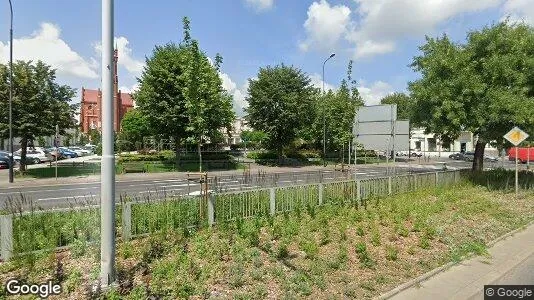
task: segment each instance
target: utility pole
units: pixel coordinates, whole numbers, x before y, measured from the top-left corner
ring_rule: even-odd
[[[326,117],[324,111],[325,105],[323,105],[323,164],[325,168],[327,164],[326,161]],[[335,53],[333,53],[324,61],[322,71],[322,91],[323,97],[325,94],[325,65],[327,61],[335,56]],[[325,100],[324,98],[323,101]]]
[[[114,29],[114,0],[102,0],[102,152],[101,175],[101,251],[101,272],[100,277],[102,286],[107,286],[115,281],[115,190],[115,168],[114,145],[114,114],[113,75],[114,71],[113,64],[114,47],[113,49]]]
[[[10,154],[9,161],[9,183],[14,183],[14,159],[13,154],[14,156],[13,137],[12,111],[13,93],[13,11],[12,4],[11,0],[9,0],[10,10],[10,72],[9,79],[10,77],[9,94],[9,150]]]

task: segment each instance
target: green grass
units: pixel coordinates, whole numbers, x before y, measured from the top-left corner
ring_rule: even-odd
[[[175,164],[171,163],[155,162],[130,162],[125,164],[129,166],[130,172],[146,172],[150,173],[199,171],[199,163],[184,163],[180,165],[180,168],[176,169]],[[100,168],[100,164],[92,163],[87,163],[82,166],[76,166],[60,165],[57,169],[57,177],[87,176],[92,175],[99,175],[101,170]],[[25,177],[38,178],[55,178],[56,174],[56,169],[54,166],[50,167],[47,167],[27,169],[23,174],[17,172],[17,177],[21,178]],[[220,170],[232,170],[243,169],[243,165],[241,164],[231,162],[225,163],[211,163],[207,162],[203,164],[203,170],[207,171]],[[125,172],[125,165],[120,163],[116,165],[116,174],[121,174]]]

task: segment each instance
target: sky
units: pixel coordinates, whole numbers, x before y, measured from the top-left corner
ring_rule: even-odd
[[[146,57],[150,57],[155,46],[183,40],[181,19],[185,16],[190,18],[193,38],[198,40],[203,51],[213,59],[218,52],[223,56],[221,75],[223,86],[234,98],[234,109],[241,116],[246,103],[248,80],[257,76],[259,68],[283,63],[300,68],[310,76],[313,84],[320,88],[322,84],[322,68],[324,60],[332,53],[337,54],[325,64],[325,84],[327,89],[335,89],[346,76],[348,61],[354,60],[353,74],[361,94],[367,105],[378,104],[381,98],[394,92],[405,92],[409,81],[417,79],[419,75],[409,67],[413,57],[419,54],[418,47],[424,43],[426,35],[436,37],[445,33],[458,42],[465,41],[466,33],[506,19],[534,24],[534,7],[531,0],[321,0],[314,1],[295,0],[115,0],[115,40],[119,53],[119,85],[122,92],[131,92],[137,88],[137,78],[141,76]],[[12,0],[14,13],[14,59],[42,60],[57,69],[58,82],[69,85],[80,91],[82,87],[95,89],[100,87],[101,0]],[[0,5],[0,63],[7,63],[9,58],[9,6],[7,0],[1,0]],[[80,102],[79,94],[73,101]]]

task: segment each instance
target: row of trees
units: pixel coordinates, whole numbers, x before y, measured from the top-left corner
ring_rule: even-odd
[[[79,106],[70,103],[75,94],[75,90],[66,85],[61,85],[56,82],[56,72],[52,67],[40,61],[35,62],[29,61],[18,61],[13,64],[13,108],[12,121],[13,136],[20,139],[21,153],[21,162],[20,167],[21,171],[25,171],[26,150],[29,143],[39,137],[55,135],[55,126],[59,124],[60,134],[64,134],[67,129],[72,128],[77,124],[74,116]],[[0,64],[0,138],[6,140],[9,136],[9,75],[10,71],[9,66]]]
[[[477,136],[474,169],[482,169],[484,147],[489,142],[496,142],[500,148],[506,146],[502,137],[512,126],[519,126],[534,133],[534,29],[524,24],[513,24],[506,21],[469,33],[465,43],[455,43],[446,35],[428,39],[420,48],[421,53],[412,60],[411,67],[422,76],[408,85],[409,95],[397,93],[382,99],[383,104],[397,103],[399,118],[410,119],[413,126],[423,127],[444,141],[452,141],[463,131],[471,131]],[[134,145],[141,143],[146,135],[174,139],[177,152],[185,141],[196,143],[200,160],[202,143],[220,141],[223,137],[222,127],[229,133],[235,117],[232,108],[232,98],[222,87],[220,76],[222,57],[218,54],[213,63],[200,48],[199,42],[191,37],[189,19],[183,18],[183,39],[179,44],[171,43],[155,47],[139,79],[140,88],[133,96],[139,107],[126,114],[122,122],[122,130],[118,138]],[[328,150],[340,149],[352,140],[351,130],[356,108],[364,104],[352,76],[352,61],[348,66],[347,75],[337,90],[324,93],[312,85],[309,76],[296,67],[283,65],[260,68],[256,78],[249,81],[247,119],[255,131],[244,135],[245,139],[256,140],[280,156],[297,148],[322,149],[323,125],[326,125],[327,145]],[[55,70],[43,63],[18,61],[14,65],[14,98],[13,107],[14,135],[21,139],[23,162],[28,142],[40,136],[53,135],[57,123],[61,134],[75,126],[74,116],[78,107],[69,103],[76,92],[70,87],[56,83]],[[0,137],[8,137],[9,67],[0,64]]]
[[[279,157],[283,156],[284,150],[291,151],[299,147],[308,147],[320,149],[323,137],[323,127],[326,127],[328,140],[327,145],[329,149],[340,149],[342,145],[348,145],[352,137],[351,131],[355,113],[356,107],[364,104],[352,78],[352,61],[348,67],[347,78],[342,80],[340,88],[336,91],[330,91],[323,93],[312,85],[310,78],[299,69],[291,66],[281,65],[270,67],[260,68],[257,78],[249,81],[248,97],[246,99],[250,105],[246,108],[247,118],[250,126],[264,134],[262,138],[266,147],[277,152]]]

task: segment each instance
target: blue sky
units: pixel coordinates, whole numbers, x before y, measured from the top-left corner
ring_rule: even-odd
[[[514,19],[534,23],[534,9],[528,0],[444,0],[438,1],[416,0],[349,0],[345,1],[323,0],[312,1],[294,0],[159,0],[149,1],[115,0],[115,34],[119,48],[119,84],[122,90],[135,90],[136,76],[140,75],[145,59],[155,46],[171,41],[178,42],[182,39],[181,18],[187,15],[191,20],[193,37],[199,40],[203,50],[213,58],[218,51],[224,58],[221,76],[226,89],[234,95],[235,107],[239,113],[245,104],[247,79],[255,77],[260,67],[282,63],[299,67],[309,74],[316,85],[321,86],[322,61],[333,51],[337,56],[328,62],[325,75],[328,87],[336,87],[345,75],[348,61],[354,59],[354,76],[367,103],[374,104],[382,97],[394,91],[405,91],[407,82],[418,77],[408,66],[423,42],[425,34],[435,36],[445,32],[458,41],[462,41],[467,31],[477,29],[508,16]],[[13,0],[15,19],[14,24],[15,58],[43,60],[58,69],[58,80],[79,89],[99,87],[100,65],[99,43],[101,31],[101,0]],[[8,62],[9,12],[8,2],[0,0],[0,62]]]

